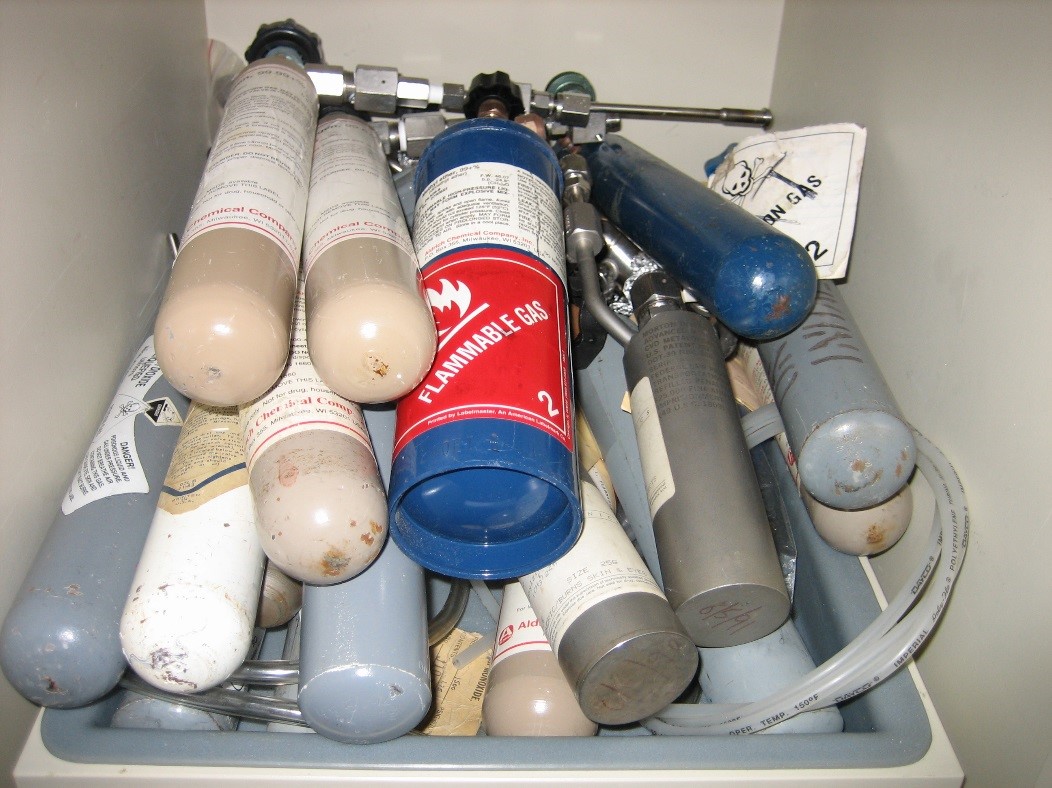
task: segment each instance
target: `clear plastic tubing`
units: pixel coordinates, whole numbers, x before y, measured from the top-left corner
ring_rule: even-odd
[[[758,732],[802,712],[841,703],[881,683],[901,668],[927,639],[941,615],[955,583],[967,548],[969,521],[965,493],[956,472],[938,448],[916,430],[912,434],[918,450],[917,465],[936,494],[936,509],[928,552],[918,568],[881,614],[851,643],[800,682],[759,702],[731,707],[674,705],[644,723],[652,732],[670,735],[731,734]]]

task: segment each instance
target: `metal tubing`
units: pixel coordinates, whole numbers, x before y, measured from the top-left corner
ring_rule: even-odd
[[[770,109],[714,108],[700,108],[627,104],[596,102],[591,105],[592,112],[607,112],[629,118],[674,120],[742,125],[757,125],[765,128],[773,122],[773,115]]]

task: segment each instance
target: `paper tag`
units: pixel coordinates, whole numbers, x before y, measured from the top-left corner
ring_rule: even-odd
[[[747,137],[728,155],[709,179],[710,188],[791,237],[804,247],[814,262],[819,278],[836,279],[846,276],[854,227],[867,130],[854,124],[840,123]]]
[[[649,377],[643,377],[630,394],[631,410],[651,516],[655,517],[662,506],[675,495],[676,489],[658,412]]]
[[[481,723],[483,699],[488,680],[490,667],[489,659],[476,659],[458,669],[454,662],[454,658],[484,636],[455,628],[446,638],[432,648],[432,673],[434,684],[434,712],[424,727],[420,729],[423,734],[441,736],[476,736]]]

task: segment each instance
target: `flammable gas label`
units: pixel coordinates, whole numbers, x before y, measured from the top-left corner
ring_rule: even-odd
[[[563,285],[555,272],[537,258],[511,249],[487,246],[461,249],[428,265],[422,275],[439,333],[438,349],[433,367],[418,387],[398,403],[394,452],[396,456],[407,443],[428,430],[454,420],[469,418],[497,418],[528,424],[544,431],[573,451],[574,424],[568,360],[568,329]]]

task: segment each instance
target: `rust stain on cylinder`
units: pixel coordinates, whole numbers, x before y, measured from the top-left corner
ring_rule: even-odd
[[[322,571],[326,576],[339,576],[350,562],[350,558],[334,548],[330,547],[323,556],[320,563]]]
[[[768,315],[766,320],[773,321],[781,319],[789,312],[791,305],[791,299],[786,293],[777,298]]]
[[[872,524],[868,530],[866,538],[867,545],[878,545],[884,542],[886,534],[884,529],[876,524]]]
[[[278,481],[282,486],[289,487],[296,483],[299,471],[298,466],[283,457],[279,462],[278,473]]]

